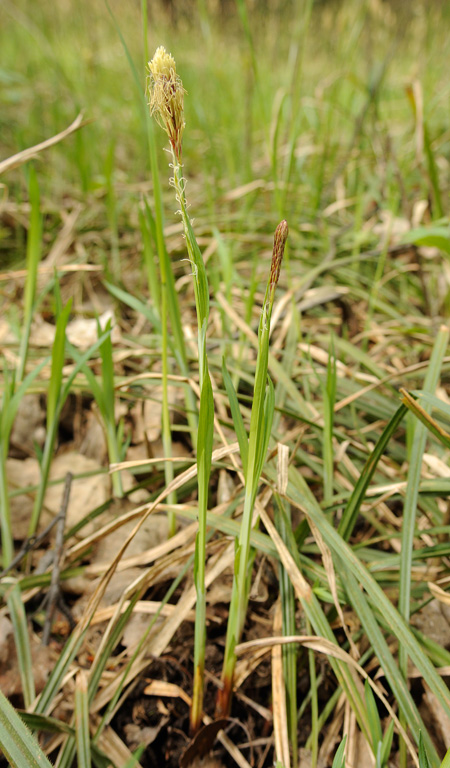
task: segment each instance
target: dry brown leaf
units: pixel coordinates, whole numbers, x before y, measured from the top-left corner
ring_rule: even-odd
[[[176,606],[169,603],[162,606],[160,602],[147,600],[138,600],[134,607],[134,613],[153,616],[159,610],[160,616],[165,618],[171,615],[176,610]],[[109,620],[114,614],[118,605],[114,604],[99,609],[95,614],[90,626]],[[187,620],[191,621],[195,621],[195,612],[193,611],[187,616]],[[129,605],[129,601],[127,600],[123,603],[121,611],[125,611]]]
[[[50,348],[53,344],[56,330],[55,326],[43,320],[42,316],[36,313],[35,313],[30,331],[30,344],[36,347]]]
[[[440,601],[445,604],[450,605],[450,595],[442,591],[443,595],[438,593],[439,588],[430,584],[430,591],[435,595],[435,599],[424,606],[416,613],[411,618],[411,623],[427,637],[445,648],[449,646],[450,642],[450,629],[449,624],[442,611],[442,607]]]
[[[426,706],[428,716],[425,719],[426,724],[430,718],[432,721],[432,727],[431,731],[437,734],[442,741],[446,750],[450,747],[450,718],[446,713],[439,699],[432,692],[424,681],[425,691],[421,706],[421,711],[423,714]]]
[[[21,399],[11,433],[10,443],[12,448],[21,452],[19,453],[34,453],[34,445],[35,443],[41,447],[44,445],[46,433],[45,426],[45,410],[42,408],[39,395],[35,394],[27,394]]]
[[[98,327],[97,318],[90,318],[76,317],[67,324],[66,333],[68,340],[76,347],[81,350],[86,350],[98,340]],[[113,344],[121,342],[121,334],[119,326],[115,322],[114,314],[112,309],[108,309],[99,316],[98,321],[102,330],[105,330],[108,321],[111,321],[111,340]]]
[[[140,555],[149,549],[166,542],[168,538],[168,525],[167,516],[154,513],[145,520],[140,528],[130,542],[124,553],[124,557],[129,558]],[[103,562],[109,564],[111,558],[118,550],[122,545],[125,539],[129,536],[135,525],[134,521],[130,520],[119,528],[113,531],[99,542],[95,557],[91,560],[91,564],[94,565]],[[124,511],[130,504],[121,504]]]
[[[235,492],[235,486],[231,474],[224,469],[220,469],[219,474],[217,493],[217,505],[221,505],[229,502],[233,496]]]
[[[410,223],[406,218],[396,217],[391,210],[381,210],[379,214],[379,222],[372,227],[372,231],[379,236],[383,243],[395,244],[401,241],[402,237],[410,230]]]
[[[5,345],[12,345],[17,343],[17,340],[14,334],[12,333],[10,325],[5,318],[0,318],[0,344]]]
[[[102,467],[95,461],[77,452],[68,452],[57,456],[53,459],[50,475],[50,480],[64,479],[68,471],[75,475],[91,472],[99,472],[88,477],[75,478],[72,483],[66,519],[66,528],[70,528],[84,519],[88,513],[105,502],[110,496],[110,477],[102,471]],[[45,497],[44,504],[47,509],[54,514],[58,513],[61,505],[63,490],[63,483],[48,486]],[[80,537],[84,537],[99,525],[98,519],[83,528],[80,533]]]
[[[139,762],[135,762],[135,759],[132,753],[128,747],[110,726],[107,726],[101,730],[98,740],[98,746],[111,760],[113,765],[118,765],[133,764],[137,768],[143,768]]]
[[[80,446],[80,453],[85,456],[96,461],[102,465],[105,463],[108,457],[107,445],[105,433],[98,414],[92,408],[84,414],[85,419],[84,434],[82,442]]]
[[[124,726],[124,730],[128,747],[134,751],[140,746],[143,745],[147,746],[154,742],[161,730],[169,721],[170,717],[162,717],[156,726],[144,726],[133,723],[129,723]]]
[[[353,763],[349,764],[349,768],[352,764],[354,768],[359,768],[359,766],[364,766],[364,768],[372,768],[375,764],[375,759],[373,753],[364,736],[359,730],[355,734],[354,745],[355,743]]]
[[[290,755],[286,703],[286,694],[282,654],[282,650],[281,646],[275,646],[272,650],[272,691],[273,721],[276,759],[283,765],[283,768],[290,768]],[[280,634],[282,627],[281,601],[278,598],[275,608],[273,627],[274,634]]]
[[[127,621],[121,641],[121,645],[128,650],[133,651],[141,640],[149,625],[153,618],[142,613],[133,612]],[[164,616],[159,616],[155,623],[155,627],[159,626],[162,623]]]
[[[40,471],[38,462],[35,458],[18,459],[8,458],[6,464],[6,468],[9,490],[13,491],[39,485],[40,480]],[[14,520],[13,534],[15,541],[21,541],[27,538],[34,501],[34,493],[25,493],[18,495],[13,495],[10,499],[11,518]],[[51,516],[45,508],[41,514],[40,529],[44,528],[51,520]]]
[[[175,684],[159,680],[152,680],[144,689],[143,693],[150,696],[160,696],[174,698],[180,698],[189,706],[191,706],[191,699],[182,688]]]
[[[19,668],[12,624],[6,616],[0,616],[0,690],[9,698],[22,695],[22,684]],[[55,664],[56,658],[54,651],[49,647],[41,644],[33,633],[29,631],[33,675],[37,694],[42,691]]]
[[[298,768],[313,768],[312,759],[312,753],[310,749],[306,749],[305,747],[300,747],[298,754]]]
[[[321,553],[324,567],[327,577],[334,604],[344,631],[350,646],[354,658],[358,659],[360,655],[346,624],[342,608],[339,602],[334,565],[331,553],[324,541],[322,536],[319,530],[310,518],[309,524],[314,537]]]
[[[346,663],[350,669],[357,672],[363,679],[367,681],[376,695],[383,703],[404,739],[415,765],[419,768],[418,758],[415,748],[379,685],[375,684],[365,670],[342,648],[326,638],[315,636],[308,636],[295,635],[284,637],[269,637],[253,640],[238,644],[234,649],[237,656],[252,650],[252,656],[255,649],[263,650],[277,644],[298,643],[326,655],[340,660]]]

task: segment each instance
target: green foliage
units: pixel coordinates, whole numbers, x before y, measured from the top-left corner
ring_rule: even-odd
[[[412,10],[393,5],[381,19],[370,3],[286,4],[287,13],[263,16],[255,5],[239,0],[226,19],[211,16],[207,2],[194,3],[191,20],[171,26],[162,10],[141,0],[142,25],[130,12],[80,2],[74,15],[49,3],[6,5],[1,21],[4,155],[39,142],[70,123],[78,106],[92,122],[65,142],[38,155],[40,164],[2,177],[2,315],[14,333],[2,335],[0,439],[0,517],[3,568],[12,562],[15,550],[10,494],[36,494],[30,533],[38,527],[65,401],[71,392],[94,395],[107,433],[110,462],[122,459],[122,428],[115,423],[114,403],[119,371],[108,328],[88,352],[81,354],[65,339],[69,315],[85,309],[78,298],[102,287],[79,272],[72,310],[66,302],[74,283],[62,257],[50,275],[43,257],[64,253],[75,266],[104,266],[111,300],[124,318],[120,375],[145,375],[157,358],[163,386],[162,434],[164,457],[171,457],[173,413],[196,453],[198,476],[178,483],[177,496],[166,497],[174,533],[177,515],[190,522],[200,519],[195,558],[183,560],[170,599],[193,566],[198,595],[195,664],[203,666],[208,538],[236,540],[235,583],[231,604],[227,653],[229,673],[245,619],[253,562],[262,555],[277,565],[285,634],[296,634],[294,592],[307,630],[341,650],[336,606],[356,616],[368,648],[360,663],[375,679],[376,662],[389,683],[389,700],[412,739],[422,768],[439,768],[432,730],[422,722],[416,699],[398,669],[398,646],[404,674],[408,657],[450,714],[449,692],[434,667],[449,665],[446,648],[409,626],[409,616],[429,599],[425,575],[430,564],[445,575],[449,528],[441,510],[449,494],[448,480],[433,471],[431,461],[448,465],[450,410],[435,388],[448,386],[447,332],[436,330],[448,315],[449,298],[443,261],[450,252],[447,164],[448,128],[446,33],[449,9],[416,4]],[[111,620],[89,674],[87,692],[80,684],[70,704],[76,718],[71,725],[49,718],[84,640],[85,624],[70,635],[36,705],[24,592],[48,585],[48,577],[17,570],[2,577],[1,592],[12,620],[25,705],[36,711],[23,716],[33,729],[58,733],[64,740],[57,764],[106,765],[95,743],[136,679],[140,651],[151,651],[153,618],[136,654],[123,652],[124,667],[110,686],[110,664],[145,582],[130,586],[129,605]],[[342,694],[348,702],[380,768],[391,758],[395,719],[382,731],[376,695],[366,682],[364,698],[346,659],[330,656],[326,659],[337,684],[324,705],[317,649],[301,650],[307,691],[296,704],[296,643],[283,648],[293,765],[298,722],[312,721],[308,747],[316,758],[319,737]],[[173,47],[188,91],[183,165],[173,169],[186,243],[173,217],[174,205],[159,172],[162,138],[150,119],[143,88],[149,40]],[[38,487],[9,490],[7,465],[12,427],[24,395],[32,392],[47,398],[46,434]],[[277,217],[287,217],[292,227],[270,351],[266,322],[256,336],[259,287],[267,277],[265,253]],[[12,708],[0,698],[0,744],[12,765],[46,764],[46,760]],[[280,441],[289,447],[288,494],[274,497],[275,530],[270,529],[272,502],[268,502],[266,530],[252,529],[259,490],[264,498],[277,488],[277,475],[266,452]],[[238,443],[243,479],[226,458],[212,465],[214,421],[230,441],[229,409]],[[234,491],[223,515],[214,510],[217,468],[233,473]],[[33,341],[33,322],[57,316],[53,349],[42,350]],[[185,405],[168,403],[170,374],[180,374]],[[192,281],[197,311],[199,371],[185,330],[194,327]],[[154,483],[166,487],[177,479],[178,465],[166,461]],[[412,115],[398,70],[416,73]],[[6,288],[4,269],[27,267],[27,280]],[[180,554],[177,548],[147,570],[173,568]],[[94,738],[89,733],[87,712],[95,713],[103,712]],[[336,753],[333,768],[344,768],[345,739]],[[139,385],[134,385],[120,397],[139,398]],[[405,504],[403,527],[392,514]],[[188,177],[191,208],[186,205],[184,176]],[[113,475],[116,495],[121,495],[120,475]],[[360,637],[352,625],[346,628],[357,645]],[[199,398],[190,383],[199,376]],[[66,532],[69,551],[75,530]],[[450,752],[440,766],[450,768]]]
[[[29,167],[29,197],[31,210],[27,242],[27,254],[26,263],[27,275],[24,298],[24,317],[20,341],[19,362],[17,373],[17,378],[20,383],[25,374],[31,325],[35,308],[35,301],[38,266],[41,258],[42,246],[42,217],[40,209],[40,195],[37,175],[33,164]]]
[[[345,768],[345,757],[344,753],[345,751],[346,737],[345,735],[336,752],[335,756],[333,760],[332,768]]]
[[[51,768],[51,764],[39,746],[35,738],[25,725],[16,711],[0,690],[0,748],[8,760],[12,768]]]

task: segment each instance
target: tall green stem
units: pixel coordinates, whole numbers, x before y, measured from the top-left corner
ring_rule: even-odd
[[[187,211],[182,168],[174,151],[172,151],[173,167],[173,181],[184,227],[189,258],[193,269],[195,298],[198,326],[198,351],[200,398],[197,455],[198,493],[198,532],[196,540],[194,578],[197,593],[194,648],[194,684],[191,714],[191,730],[194,734],[201,726],[204,692],[204,666],[206,639],[206,599],[205,578],[206,556],[206,540],[208,497],[213,441],[214,417],[214,406],[212,390],[209,374],[206,347],[206,335],[209,313],[209,302],[208,283],[204,263],[195,238]]]
[[[224,660],[222,674],[222,687],[219,691],[217,700],[216,713],[219,717],[228,715],[230,710],[234,669],[236,661],[235,647],[240,641],[246,617],[253,559],[250,553],[250,541],[257,490],[271,432],[274,409],[274,389],[268,374],[270,323],[276,288],[278,282],[281,264],[288,232],[287,222],[282,220],[275,233],[271,270],[260,320],[258,336],[258,350],[248,444],[247,464],[244,468],[245,482],[245,493],[243,514],[235,559],[235,569],[229,613]]]

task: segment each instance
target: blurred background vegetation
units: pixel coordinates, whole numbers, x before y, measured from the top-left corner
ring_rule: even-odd
[[[187,91],[184,154],[192,211],[199,226],[253,230],[272,228],[281,213],[296,228],[319,226],[322,210],[336,199],[336,183],[348,201],[346,208],[360,222],[373,206],[395,208],[410,216],[414,201],[433,196],[423,148],[418,145],[415,115],[407,89],[420,83],[423,113],[442,184],[441,196],[448,192],[450,145],[448,68],[450,9],[448,2],[360,0],[308,2],[251,2],[213,1],[148,3],[148,50],[144,42],[142,6],[137,2],[92,2],[3,0],[0,9],[1,84],[0,153],[3,158],[63,130],[81,110],[90,124],[42,156],[38,164],[39,181],[48,216],[57,217],[58,204],[71,199],[92,202],[81,218],[84,226],[110,227],[113,218],[122,256],[128,251],[125,236],[141,193],[150,190],[149,152],[141,95],[145,88],[146,59],[160,43],[174,54]],[[20,229],[2,225],[1,261],[21,260],[24,255]],[[8,175],[9,196],[19,201],[26,195],[26,168]],[[260,178],[237,207],[222,198],[227,191]],[[138,88],[117,29],[124,37],[139,79]],[[154,133],[160,147],[165,143],[163,132]],[[108,250],[108,237],[96,247]]]

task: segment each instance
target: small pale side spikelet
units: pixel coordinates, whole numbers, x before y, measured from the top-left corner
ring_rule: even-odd
[[[269,281],[270,285],[270,293],[274,292],[279,279],[282,260],[284,254],[285,246],[289,231],[286,220],[282,220],[276,229],[274,237],[273,255],[272,256],[270,279]]]
[[[150,109],[163,129],[167,132],[177,159],[181,164],[182,136],[185,125],[183,108],[184,104],[184,90],[181,79],[176,72],[176,64],[174,58],[161,45],[156,51],[153,58],[149,63],[150,79],[149,87],[150,103]]]

